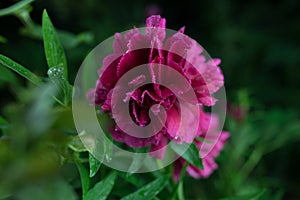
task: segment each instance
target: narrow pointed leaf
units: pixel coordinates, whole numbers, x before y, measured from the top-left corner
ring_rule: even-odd
[[[59,40],[55,29],[46,11],[47,10],[44,10],[43,15],[42,24],[44,47],[46,58],[49,68],[61,66],[64,68],[65,77],[67,78],[68,71],[67,67],[67,63],[64,51],[61,44]]]
[[[168,181],[169,177],[168,175],[164,176],[163,176],[153,181],[141,188],[135,192],[128,195],[122,198],[121,200],[150,200],[156,197],[156,196],[166,185]]]
[[[109,175],[103,180],[95,185],[87,194],[84,199],[85,200],[103,200],[107,199],[107,198],[111,191],[115,183],[116,178],[116,174],[117,173],[113,172]]]
[[[10,59],[11,58],[5,57],[7,56],[0,55],[0,66],[4,67],[9,68],[12,70],[16,72],[28,80],[37,85],[41,83],[42,81],[42,79],[36,75],[26,68]]]
[[[0,10],[0,17],[8,15],[14,14],[20,10],[21,9],[27,6],[35,0],[24,0],[22,1],[21,1],[11,6]]]
[[[83,198],[85,197],[89,189],[90,185],[90,180],[89,175],[87,170],[82,164],[78,163],[77,166],[80,176],[81,180],[82,188],[82,192]]]
[[[201,169],[203,169],[202,159],[200,157],[199,152],[195,144],[193,142],[192,144],[188,144],[189,146],[186,150],[181,156],[182,157],[189,163]],[[176,153],[180,155],[186,147],[184,144],[179,144],[171,143],[171,147]]]
[[[101,162],[95,158],[92,154],[89,154],[89,159],[90,173],[90,177],[91,177],[95,176],[99,169],[101,165]]]

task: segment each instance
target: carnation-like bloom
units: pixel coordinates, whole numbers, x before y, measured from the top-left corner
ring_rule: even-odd
[[[197,99],[194,103],[199,105],[199,110],[192,111],[188,113],[184,113],[184,120],[194,124],[194,112],[200,112],[203,106],[211,106],[215,104],[216,100],[211,96],[222,87],[224,82],[222,73],[219,67],[220,59],[215,59],[207,60],[202,54],[203,48],[194,41],[184,34],[184,27],[179,30],[176,34],[166,37],[166,20],[157,15],[147,18],[146,23],[146,33],[142,35],[136,27],[123,35],[116,33],[113,45],[114,52],[103,60],[103,66],[99,71],[100,76],[96,84],[95,88],[90,90],[87,94],[88,99],[95,105],[100,106],[102,111],[107,112],[112,115],[112,96],[114,88],[121,77],[132,69],[143,64],[148,64],[151,72],[151,64],[161,64],[173,68],[183,76],[190,85]],[[150,155],[157,158],[163,158],[164,154],[164,148],[170,139],[180,144],[181,142],[192,143],[196,137],[204,134],[205,130],[199,128],[196,135],[190,135],[187,128],[187,132],[183,134],[178,134],[178,128],[181,118],[180,107],[176,95],[168,88],[155,83],[156,79],[172,78],[165,74],[158,74],[152,73],[153,84],[146,84],[133,91],[128,94],[128,98],[120,99],[120,101],[127,101],[129,105],[129,112],[134,123],[141,127],[147,126],[151,121],[148,114],[153,105],[159,105],[164,107],[167,117],[162,129],[157,133],[149,137],[135,137],[125,132],[115,123],[114,127],[108,130],[114,140],[126,144],[131,147],[138,148],[148,146],[150,147]],[[143,82],[144,76],[137,76],[128,82],[128,85],[137,85]],[[200,118],[200,122],[199,127],[205,127],[206,120]],[[197,142],[198,147],[202,144]]]

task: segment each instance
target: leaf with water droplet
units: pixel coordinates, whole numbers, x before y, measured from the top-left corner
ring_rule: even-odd
[[[42,24],[44,47],[46,58],[49,68],[55,67],[58,66],[62,66],[64,69],[64,75],[67,80],[68,69],[67,68],[67,62],[63,48],[59,40],[55,29],[46,11],[47,10],[44,10],[43,15]]]
[[[49,69],[47,73],[51,81],[55,84],[57,88],[60,93],[60,95],[63,100],[64,104],[68,104],[71,101],[72,97],[72,93],[73,87],[69,84],[64,75],[64,68],[61,66],[57,66]]]
[[[101,162],[90,153],[89,154],[89,159],[90,173],[90,177],[96,176],[95,175],[98,171],[101,165]]]
[[[9,58],[3,55],[0,55],[0,66],[2,66],[10,69],[13,70],[28,80],[37,85],[40,85],[38,84],[42,83],[42,79],[36,75],[26,68],[19,64],[15,62]]]
[[[105,130],[107,138],[107,139],[104,140],[104,144],[105,158],[107,162],[110,162],[112,160],[113,146],[113,140],[111,135],[106,131]]]
[[[136,191],[122,198],[121,200],[150,200],[154,198],[166,185],[169,179],[169,175],[165,175],[165,176],[160,177],[153,181]]]

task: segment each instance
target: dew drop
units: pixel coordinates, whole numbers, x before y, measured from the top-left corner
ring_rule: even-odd
[[[64,68],[60,66],[56,66],[58,67],[53,67],[48,70],[47,73],[50,79],[65,79],[64,74]]]
[[[108,155],[106,154],[105,157],[107,162],[109,162],[113,159]]]

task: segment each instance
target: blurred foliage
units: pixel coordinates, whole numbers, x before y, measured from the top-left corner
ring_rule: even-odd
[[[0,151],[0,199],[98,199],[96,190],[102,191],[101,196],[116,199],[123,197],[130,199],[171,199],[299,199],[300,175],[299,169],[300,141],[299,96],[300,76],[297,69],[300,65],[300,25],[299,1],[294,0],[258,1],[245,2],[236,0],[222,1],[131,1],[118,1],[88,0],[78,3],[70,0],[34,1],[28,0],[20,2],[9,0],[1,0],[0,5],[0,34],[0,53],[10,57],[0,64]],[[167,28],[178,29],[185,24],[187,34],[194,38],[214,57],[222,58],[222,70],[225,76],[227,96],[229,103],[228,116],[225,127],[231,134],[230,140],[218,160],[219,168],[210,178],[195,180],[186,176],[179,184],[173,183],[163,170],[153,173],[132,175],[119,172],[115,173],[99,163],[85,149],[78,138],[73,122],[70,102],[71,84],[83,59],[93,47],[116,32],[127,30],[134,25],[142,26],[146,17],[151,14],[160,14],[167,19]],[[68,65],[68,71],[61,70],[60,61],[49,62],[49,52],[46,58],[43,52],[43,38],[48,36],[42,28],[42,12],[46,7],[52,22],[56,28],[58,49],[64,48]],[[15,69],[23,65],[43,79],[37,88],[3,66],[7,63],[22,76],[27,77]],[[68,74],[68,80],[56,79],[48,70],[48,64],[63,72],[55,75]],[[11,64],[10,58],[22,64]]]

